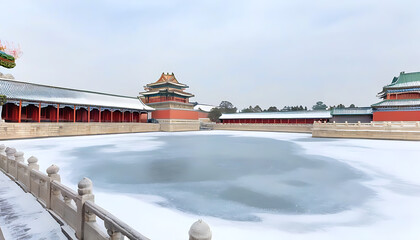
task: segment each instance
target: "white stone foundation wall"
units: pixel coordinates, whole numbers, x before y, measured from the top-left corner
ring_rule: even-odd
[[[192,120],[172,119],[159,119],[160,129],[161,131],[168,132],[188,131],[199,131],[200,129],[200,121],[196,120]]]
[[[0,139],[9,139],[28,138],[45,137],[68,136],[78,136],[87,135],[106,134],[128,133],[147,132],[151,132],[160,131],[160,124],[144,123],[0,123]]]
[[[350,138],[373,139],[408,140],[420,140],[420,122],[380,122],[362,123],[316,123],[313,125],[312,134],[313,137],[338,138]]]

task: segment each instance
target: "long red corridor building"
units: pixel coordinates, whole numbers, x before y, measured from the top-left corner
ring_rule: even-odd
[[[144,104],[136,97],[131,97],[88,91],[65,88],[43,85],[0,78],[0,94],[5,95],[8,101],[3,106],[1,116],[7,122],[109,122],[147,122],[149,113],[154,109]]]

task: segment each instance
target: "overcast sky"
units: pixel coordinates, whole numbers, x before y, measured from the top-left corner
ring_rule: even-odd
[[[19,43],[24,53],[13,70],[1,68],[0,72],[13,74],[17,80],[66,87],[135,96],[142,90],[145,84],[156,81],[162,72],[174,72],[179,81],[191,87],[187,90],[197,96],[190,100],[217,105],[223,100],[231,101],[238,109],[257,104],[264,108],[274,105],[280,108],[286,105],[302,105],[310,107],[319,99],[329,105],[354,103],[358,106],[368,106],[379,101],[375,95],[400,72],[420,71],[420,1],[381,1],[365,0],[339,1],[335,0],[315,1],[306,0],[206,1],[124,1],[6,1],[0,0],[2,11],[2,22],[0,26],[0,40]]]

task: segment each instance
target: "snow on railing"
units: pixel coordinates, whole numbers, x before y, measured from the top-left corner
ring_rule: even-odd
[[[24,164],[24,153],[15,151],[17,149],[6,147],[0,144],[0,168],[6,174],[26,191],[32,194],[57,220],[62,225],[62,229],[70,238],[85,239],[112,240],[121,240],[125,238],[133,240],[149,240],[144,236],[104,209],[94,203],[94,195],[92,192],[92,181],[87,178],[83,178],[78,184],[78,188],[77,192],[60,183],[61,179],[58,173],[59,167],[55,165],[51,165],[46,171],[48,176],[39,171],[38,159],[33,156],[27,159],[28,165]],[[193,223],[189,231],[189,240],[211,240],[212,236],[211,230],[207,224],[201,220],[196,221],[198,222]],[[107,231],[102,230],[96,222],[96,217],[102,219]]]

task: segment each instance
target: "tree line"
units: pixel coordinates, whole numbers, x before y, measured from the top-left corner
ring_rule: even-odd
[[[238,112],[244,113],[248,113],[271,112],[277,112],[300,111],[308,111],[308,108],[305,106],[299,105],[301,106],[285,106],[281,109],[279,109],[275,106],[271,106],[267,109],[263,109],[258,105],[253,106],[255,107],[250,106]],[[210,111],[208,116],[212,122],[218,122],[220,116],[224,113],[237,113],[238,109],[229,101],[222,101],[218,107],[214,108]],[[331,106],[327,106],[326,104],[321,101],[317,101],[312,107],[312,110],[330,110],[334,108],[346,108],[345,104],[340,104]],[[348,108],[355,108],[356,106],[352,103]]]

